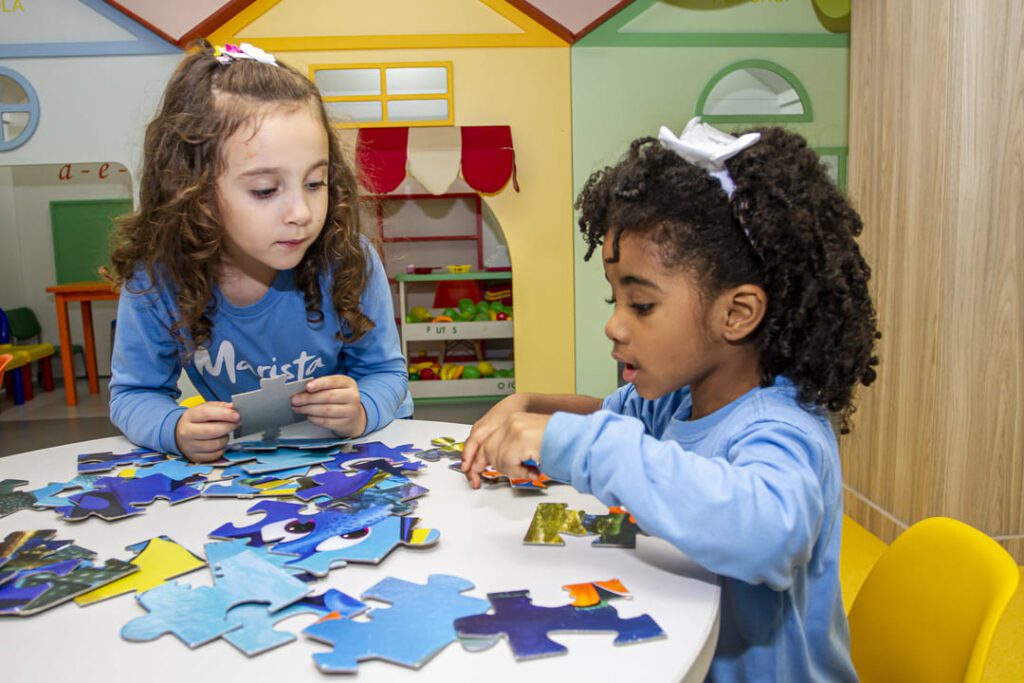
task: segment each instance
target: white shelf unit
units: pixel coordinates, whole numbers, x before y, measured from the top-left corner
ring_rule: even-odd
[[[513,321],[470,321],[411,323],[406,321],[408,310],[405,284],[413,282],[436,282],[458,280],[511,280],[511,272],[482,272],[465,273],[399,274],[395,277],[399,288],[400,330],[403,356],[409,358],[408,343],[418,341],[436,341],[441,343],[458,340],[511,339],[514,333]],[[409,387],[413,399],[445,399],[509,395],[515,392],[515,377],[492,377],[475,379],[411,381]],[[491,361],[496,369],[506,369],[513,366],[510,361]]]

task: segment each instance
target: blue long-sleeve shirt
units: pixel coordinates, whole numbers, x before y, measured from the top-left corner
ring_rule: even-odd
[[[793,384],[782,377],[772,387],[756,388],[705,418],[690,420],[692,405],[688,387],[653,401],[642,399],[630,384],[605,399],[601,410],[590,415],[554,413],[543,435],[540,467],[542,472],[593,495],[607,505],[625,505],[645,532],[666,539],[693,560],[722,577],[721,630],[709,681],[856,681],[849,653],[849,634],[840,589],[838,568],[842,517],[842,484],[837,442],[826,417],[799,405]]]
[[[401,353],[388,282],[381,263],[374,250],[364,243],[370,276],[360,302],[362,311],[376,326],[354,343],[343,343],[336,338],[337,330],[349,330],[332,306],[332,276],[321,276],[323,322],[308,323],[303,294],[296,289],[293,270],[280,271],[265,296],[250,306],[233,306],[215,286],[212,336],[209,346],[199,350],[183,365],[188,377],[206,400],[231,401],[231,395],[258,389],[260,378],[284,375],[289,381],[345,373],[357,381],[367,420],[366,432],[383,428],[395,418],[412,415],[406,362]],[[135,444],[163,452],[180,453],[175,438],[175,427],[184,409],[176,405],[180,394],[177,383],[182,366],[182,346],[172,337],[171,327],[178,318],[174,292],[166,286],[153,287],[143,268],[121,289],[113,354],[110,405],[111,421]]]

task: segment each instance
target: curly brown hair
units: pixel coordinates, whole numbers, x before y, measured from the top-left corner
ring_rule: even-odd
[[[763,386],[770,386],[780,374],[796,383],[799,401],[824,407],[839,414],[842,432],[848,431],[855,385],[870,385],[876,378],[877,317],[867,286],[871,274],[854,238],[862,232],[862,221],[828,176],[825,166],[803,137],[775,126],[742,132],[761,132],[761,140],[725,163],[736,187],[731,200],[714,178],[649,137],[635,140],[621,162],[592,174],[574,205],[580,212],[579,225],[588,246],[587,260],[606,238],[613,240],[613,262],[618,258],[618,243],[623,233],[639,234],[659,245],[663,265],[693,274],[706,301],[727,289],[749,282],[765,289],[768,304],[764,319],[750,340],[759,350]]]
[[[356,176],[344,156],[315,85],[298,70],[280,62],[276,66],[248,59],[221,64],[205,40],[196,51],[184,58],[169,80],[158,112],[146,129],[138,210],[121,218],[114,235],[111,258],[114,283],[124,286],[143,266],[154,286],[158,279],[175,290],[179,317],[172,331],[187,356],[210,341],[214,306],[213,286],[224,248],[224,230],[218,207],[216,181],[226,168],[222,152],[224,142],[244,125],[256,126],[272,107],[312,105],[319,113],[328,136],[328,209],[324,227],[295,269],[295,283],[304,295],[308,320],[313,324],[323,320],[320,274],[333,272],[332,304],[349,330],[336,333],[340,341],[356,341],[375,325],[360,309],[360,299],[368,281],[367,257],[360,240],[359,194]]]

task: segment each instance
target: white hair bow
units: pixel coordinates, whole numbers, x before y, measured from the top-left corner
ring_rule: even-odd
[[[268,53],[263,50],[248,43],[242,43],[238,45],[230,44],[215,47],[214,54],[215,58],[223,64],[227,64],[232,61],[241,60],[252,60],[267,64],[277,65],[276,59],[272,54]]]
[[[760,138],[760,133],[748,133],[738,138],[700,121],[700,117],[694,117],[688,123],[678,138],[665,126],[660,127],[658,139],[667,147],[688,162],[702,169],[717,180],[730,198],[735,190],[735,185],[725,166],[724,162],[757,142]]]

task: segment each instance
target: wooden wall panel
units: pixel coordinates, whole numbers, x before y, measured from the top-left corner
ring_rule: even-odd
[[[1024,538],[1024,112],[1024,4],[1016,0],[900,0],[859,0],[852,13],[849,192],[866,225],[861,244],[874,271],[872,288],[883,334],[879,381],[863,391],[852,434],[843,439],[844,474],[849,488],[905,525],[934,514],[956,517],[994,536]],[[868,512],[863,524],[889,542],[898,525],[881,522]],[[1020,543],[1008,542],[1021,562]]]

